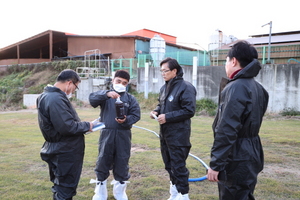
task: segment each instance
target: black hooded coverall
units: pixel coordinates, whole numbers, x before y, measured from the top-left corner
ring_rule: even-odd
[[[189,191],[189,183],[188,185],[189,172],[186,166],[186,162],[191,146],[190,140],[191,128],[191,119],[194,115],[196,106],[196,88],[190,83],[182,79],[183,74],[181,70],[177,76],[165,83],[160,90],[159,103],[154,110],[159,114],[165,114],[166,122],[165,124],[160,125],[160,136],[161,152],[165,167],[169,174],[172,184],[175,184],[178,191],[183,194],[187,194]]]
[[[97,161],[95,170],[97,177],[98,181],[102,181],[106,180],[109,176],[109,170],[112,169],[113,173],[114,179],[121,182],[126,181],[130,178],[129,167],[129,163],[131,147],[131,129],[133,124],[140,120],[140,108],[137,101],[134,96],[126,92],[119,93],[121,97],[120,96],[120,100],[124,103],[125,107],[125,111],[126,119],[124,123],[120,124],[115,120],[116,116],[115,104],[116,100],[107,96],[107,92],[110,90],[101,90],[90,94],[89,99],[91,105],[95,108],[100,106],[101,114],[100,112],[101,121],[105,123],[105,128],[101,130],[101,134],[99,140],[99,153]]]
[[[212,170],[219,171],[220,178],[218,183],[219,191],[219,200],[254,200],[253,194],[257,180],[257,175],[263,168],[264,161],[263,150],[259,135],[258,136],[263,117],[268,105],[268,93],[254,78],[258,73],[261,68],[259,62],[255,59],[249,64],[235,75],[234,78],[226,81],[227,84],[221,92],[219,106],[217,115],[213,124],[214,140],[213,146],[211,152],[211,159],[210,166]]]
[[[55,199],[60,200],[71,199],[76,194],[76,190],[81,174],[85,147],[84,138],[84,133],[88,132],[90,128],[90,122],[81,122],[75,110],[64,92],[62,92],[59,88],[51,86],[47,86],[42,94],[37,98],[38,118],[39,126],[45,140],[46,140],[40,152],[42,160],[48,163],[49,168],[50,180],[55,184],[52,188]]]

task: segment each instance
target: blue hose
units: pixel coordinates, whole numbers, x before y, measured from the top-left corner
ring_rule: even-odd
[[[203,167],[207,168],[205,169],[209,169],[209,168],[206,163],[196,156],[190,153],[189,152],[189,156],[193,157],[195,159],[201,163]],[[189,182],[193,182],[202,181],[207,179],[206,175],[198,178],[189,178],[188,180]],[[159,138],[159,135],[155,132],[151,130],[141,127],[133,125],[133,127],[145,130],[150,132],[154,134]]]
[[[300,61],[296,60],[298,59],[291,58],[287,61],[289,65],[290,63],[290,61],[294,61],[298,63],[300,63]]]

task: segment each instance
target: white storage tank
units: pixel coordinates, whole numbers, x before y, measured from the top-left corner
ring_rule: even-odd
[[[150,55],[152,56],[153,62],[154,67],[159,67],[159,65],[160,61],[164,59],[165,56],[166,46],[165,40],[160,36],[156,34],[150,41]]]

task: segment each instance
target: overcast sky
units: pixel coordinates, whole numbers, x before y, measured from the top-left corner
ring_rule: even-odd
[[[2,0],[0,4],[0,17],[1,21],[0,38],[0,48],[2,48],[48,30],[60,31],[82,35],[119,35],[131,32],[145,28],[177,37],[177,44],[185,46],[195,44],[194,47],[207,50],[210,42],[210,36],[215,33],[216,28],[220,30],[226,35],[232,35],[240,39],[246,39],[249,35],[262,34],[268,34],[270,30],[270,26],[260,27],[263,25],[272,21],[272,33],[300,30],[299,13],[299,7],[296,0],[275,1],[267,0],[253,0],[249,1],[239,0],[209,0],[205,1],[199,0],[186,0],[182,1],[170,0],[154,0],[150,1],[136,0],[86,0],[82,1],[70,0],[53,0],[49,1],[33,0]]]

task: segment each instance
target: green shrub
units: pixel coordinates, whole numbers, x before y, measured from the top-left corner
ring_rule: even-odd
[[[217,105],[213,100],[206,98],[202,98],[204,99],[197,100],[196,103],[196,115],[205,115],[214,116],[216,113]]]
[[[65,69],[72,69],[76,71],[77,66],[78,67],[82,67],[84,66],[84,62],[82,61],[76,61],[69,60],[65,61],[58,61],[52,62],[52,68],[58,72],[60,72]]]
[[[158,98],[159,94],[149,93],[148,95],[148,99],[145,99],[144,94],[145,93],[139,93],[133,90],[128,91],[134,96],[135,96],[139,104],[141,109],[144,110],[149,111],[149,112],[156,108],[156,106],[158,103]]]
[[[142,110],[146,110],[150,112],[151,110],[155,109],[156,105],[158,104],[158,100],[159,94],[149,93],[148,95],[148,99],[145,99],[144,94],[145,93],[138,93],[134,91],[130,91],[136,98],[139,103],[140,107]],[[205,98],[196,101],[196,115],[203,115],[214,116],[216,113],[217,105],[213,100]]]
[[[6,102],[10,104],[17,104],[22,101],[23,97],[23,90],[20,88],[12,88],[10,92],[11,93],[7,93],[7,97]]]
[[[26,94],[39,94],[43,92],[45,87],[46,87],[47,84],[43,84],[41,85],[35,85],[28,88],[27,87]]]
[[[22,104],[23,94],[38,94],[42,92],[44,87],[49,83],[54,83],[58,73],[65,69],[71,69],[76,70],[77,67],[83,67],[84,63],[81,61],[59,61],[55,62],[30,64],[18,65],[14,65],[8,66],[5,72],[1,73],[0,84],[0,110],[13,108],[14,109],[19,108]],[[49,71],[54,72],[55,76],[47,77],[44,81],[39,77],[33,78],[33,75],[44,71]]]
[[[279,113],[279,114],[283,116],[295,116],[300,115],[300,111],[298,111],[294,108],[286,107],[288,108],[282,109],[284,110]]]
[[[24,82],[31,74],[31,72],[24,69],[20,71],[20,67],[12,66],[12,70],[16,72],[9,75],[5,76],[0,79],[0,101],[1,107],[6,108],[11,107],[15,108],[22,104],[24,86]]]

